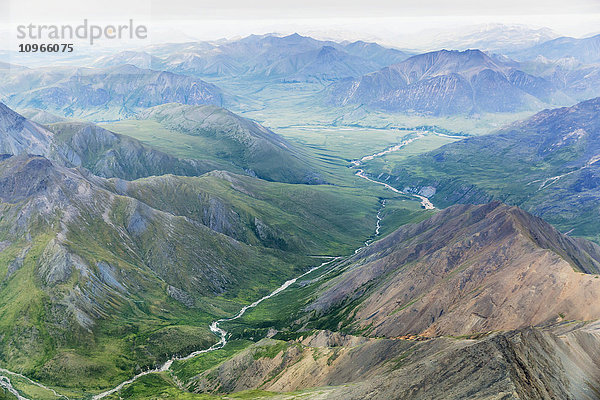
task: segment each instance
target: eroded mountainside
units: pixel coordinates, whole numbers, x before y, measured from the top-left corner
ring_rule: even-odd
[[[382,339],[372,339],[322,331],[307,334],[299,339],[288,342],[270,339],[265,339],[239,353],[230,360],[206,370],[188,380],[185,388],[199,392],[226,393],[257,388],[288,394],[268,396],[274,399],[394,399],[411,400],[446,399],[450,400],[467,399],[565,399],[590,400],[598,399],[600,365],[598,361],[600,334],[598,323],[589,326],[567,325],[544,329],[530,328],[504,333],[494,333],[484,337],[465,339],[444,337],[421,341]]]
[[[405,227],[368,247],[350,259],[346,270],[319,289],[316,300],[306,308],[317,315],[326,315],[332,311],[346,315],[342,323],[375,336],[393,337],[414,334],[427,336],[460,335],[499,330],[509,330],[563,320],[590,320],[600,317],[600,282],[595,274],[600,273],[600,247],[589,242],[564,236],[548,224],[518,209],[496,202],[478,206],[453,206],[419,224]]]
[[[106,190],[108,183],[84,171],[59,167],[41,156],[4,156],[0,165],[0,240],[1,244],[0,295],[1,331],[0,352],[4,365],[19,367],[40,378],[57,380],[62,385],[79,387],[104,385],[118,376],[128,377],[138,365],[150,365],[166,355],[192,347],[202,347],[215,340],[206,327],[212,313],[221,313],[218,305],[201,300],[218,296],[240,300],[257,297],[261,286],[277,285],[282,275],[292,274],[306,264],[300,256],[260,246],[249,246],[218,232],[195,220],[155,209],[138,200]],[[179,340],[157,339],[150,348],[138,339],[170,333]],[[95,349],[94,356],[84,356],[84,348]],[[225,310],[238,307],[222,303]],[[263,231],[271,229],[265,224]],[[260,282],[258,287],[250,282]]]

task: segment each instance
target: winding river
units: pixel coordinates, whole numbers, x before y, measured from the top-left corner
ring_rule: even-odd
[[[401,191],[384,182],[381,182],[368,177],[364,172],[364,170],[360,169],[354,174],[373,183],[381,185],[394,192],[411,196],[418,198],[421,202],[421,204],[425,209],[430,210],[435,209],[435,207],[428,198],[417,194]]]
[[[227,343],[228,332],[219,326],[221,323],[235,320],[240,318],[250,309],[254,308],[264,301],[273,297],[286,289],[298,280],[311,273],[337,260],[341,259],[341,257],[333,257],[328,261],[323,263],[307,271],[294,279],[289,280],[269,294],[249,305],[245,306],[233,317],[220,319],[211,323],[210,330],[219,337],[219,341],[208,349],[196,351],[184,357],[173,357],[166,362],[160,367],[142,372],[112,389],[94,396],[92,400],[100,400],[119,391],[124,387],[134,382],[141,377],[149,374],[168,371],[171,367],[174,361],[185,361],[201,354],[211,352],[223,348]],[[357,170],[356,175],[373,183],[381,185],[396,193],[408,195],[418,198],[424,208],[429,210],[435,208],[428,198],[417,194],[404,192],[399,190],[384,182],[381,182],[368,177],[361,168]],[[366,156],[352,162],[353,169],[359,167],[362,163],[398,150],[424,135],[420,134],[414,137],[374,154]],[[386,204],[384,200],[378,213],[375,232],[375,236],[379,235],[382,220],[381,213]],[[365,246],[369,246],[372,240],[371,238],[365,242]],[[355,250],[356,253],[364,247]]]
[[[134,382],[141,377],[149,374],[168,371],[171,367],[174,361],[184,361],[205,353],[211,352],[223,348],[227,343],[228,332],[220,327],[221,323],[235,320],[241,317],[250,309],[254,308],[264,301],[273,297],[286,289],[298,280],[311,273],[342,258],[340,257],[331,257],[331,259],[317,266],[310,269],[297,277],[287,281],[282,285],[269,294],[249,305],[245,306],[233,317],[220,319],[211,323],[210,330],[219,337],[219,341],[208,349],[196,351],[184,357],[173,357],[166,362],[160,367],[142,372],[112,389],[93,396],[92,400],[99,400],[120,391],[125,386]]]
[[[29,400],[28,398],[21,396],[17,390],[13,387],[11,382],[9,378],[3,375],[1,376],[0,377],[0,387],[4,388],[5,389],[19,400]]]
[[[431,210],[436,208],[434,206],[428,198],[418,194],[401,191],[384,182],[379,181],[371,178],[366,175],[363,169],[362,169],[358,168],[364,162],[372,160],[375,158],[397,151],[416,140],[425,135],[423,133],[388,148],[380,152],[365,156],[351,162],[352,168],[357,168],[358,169],[355,175],[360,177],[373,183],[381,185],[390,190],[396,193],[403,194],[415,197],[419,199],[424,209]],[[378,214],[378,225],[380,220]]]
[[[38,387],[54,394],[58,398],[63,398],[67,399],[69,398],[58,393],[53,389],[49,388],[42,384],[34,381],[27,377],[19,373],[17,373],[1,368],[0,369],[0,373],[7,374],[5,375],[0,375],[0,387],[4,388],[10,393],[14,395],[18,400],[29,400],[28,398],[23,396],[14,388],[10,379],[7,375],[12,375],[23,379]]]
[[[182,357],[173,357],[157,368],[144,371],[136,375],[130,379],[121,383],[112,389],[98,394],[92,397],[93,400],[99,400],[118,392],[126,386],[134,382],[140,378],[149,374],[168,371],[171,367],[174,361],[185,361],[201,354],[211,352],[223,348],[227,343],[228,332],[219,326],[221,323],[235,320],[240,318],[250,309],[254,308],[264,301],[271,298],[276,295],[285,290],[292,285],[298,280],[319,269],[342,258],[340,257],[326,257],[330,260],[312,268],[295,278],[289,280],[269,294],[263,297],[251,304],[243,307],[235,316],[228,318],[223,318],[212,322],[210,326],[210,330],[219,337],[219,341],[209,348],[193,352],[186,356]],[[26,397],[22,396],[13,386],[9,378],[4,375],[0,375],[0,387],[6,389],[19,400],[31,400]],[[19,376],[29,381],[33,384],[39,387],[52,392],[55,396],[69,399],[65,396],[59,394],[52,389],[46,387],[20,374],[9,371],[1,368],[0,372],[9,375]],[[379,226],[379,218],[377,224]]]

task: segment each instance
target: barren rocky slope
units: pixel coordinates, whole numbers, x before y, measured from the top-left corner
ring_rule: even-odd
[[[188,389],[200,392],[232,392],[254,388],[287,393],[303,389],[298,398],[317,399],[400,399],[404,400],[453,399],[563,399],[594,400],[600,398],[600,366],[598,350],[600,346],[600,325],[569,324],[546,328],[529,328],[503,333],[494,333],[487,336],[462,339],[443,337],[422,341],[363,338],[324,331],[318,331],[297,340],[286,342],[270,339],[264,339],[229,360],[194,377],[185,385]],[[276,399],[297,398],[291,394],[272,397]]]
[[[360,252],[350,259],[345,271],[322,287],[308,310],[316,314],[313,318],[333,312],[345,316],[342,323],[376,336],[393,337],[410,334],[430,336],[470,334],[498,330],[508,330],[564,320],[592,320],[600,317],[600,247],[589,242],[562,235],[547,223],[516,208],[494,202],[485,205],[471,206],[463,205],[450,207],[422,223],[404,227]]]

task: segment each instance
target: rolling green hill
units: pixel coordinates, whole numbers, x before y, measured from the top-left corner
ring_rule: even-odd
[[[132,182],[112,181],[115,191],[137,199],[154,208],[199,222],[219,232],[245,243],[306,254],[320,254],[333,255],[348,254],[361,245],[364,240],[374,229],[375,215],[381,206],[379,198],[366,190],[325,185],[298,185],[270,182],[251,177],[220,171],[214,171],[199,177],[183,177],[168,175],[137,180]],[[418,207],[408,200],[402,204],[401,195],[396,202],[390,200],[390,209],[395,205],[403,208],[405,216],[419,215]]]
[[[178,158],[143,144],[136,139],[114,133],[90,123],[78,122],[59,122],[46,126],[53,133],[52,144],[54,158],[65,160],[66,166],[80,166],[101,177],[116,177],[129,180],[144,177],[169,173],[173,174],[191,176],[199,175],[215,169],[230,168],[230,164],[218,160],[198,159],[194,160]]]
[[[323,166],[315,162],[314,158],[301,147],[293,145],[279,135],[252,121],[215,106],[186,106],[178,104],[169,104],[149,109],[140,116],[141,120],[126,120],[112,125],[120,134],[87,122],[61,121],[43,126],[29,120],[0,103],[0,152],[10,154],[31,154],[42,155],[66,167],[82,167],[99,176],[131,180],[143,177],[170,174],[189,176],[197,176],[212,170],[226,170],[274,181],[316,184],[325,182],[322,176]]]
[[[207,160],[191,160],[175,157],[145,145],[136,139],[114,133],[90,123],[61,121],[44,126],[29,120],[0,103],[0,153],[11,154],[32,154],[44,156],[63,166],[72,167],[83,167],[95,174],[104,177],[118,177],[124,179],[133,179],[153,175],[161,175],[167,173],[186,175],[199,175],[211,170],[231,167],[230,163]]]
[[[103,126],[116,132],[133,137],[176,156],[195,159],[202,158],[225,161],[248,174],[267,180],[295,183],[322,183],[323,181],[318,170],[301,150],[280,136],[253,121],[239,116],[217,106],[190,106],[178,104],[166,104],[148,109],[138,115],[138,120],[126,120]]]

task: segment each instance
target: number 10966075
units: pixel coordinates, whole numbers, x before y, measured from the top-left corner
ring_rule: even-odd
[[[36,44],[37,43],[32,44],[26,43],[28,44],[19,44],[19,52],[26,53],[32,52],[49,53],[69,52],[73,52],[74,48],[73,49],[73,44]]]

